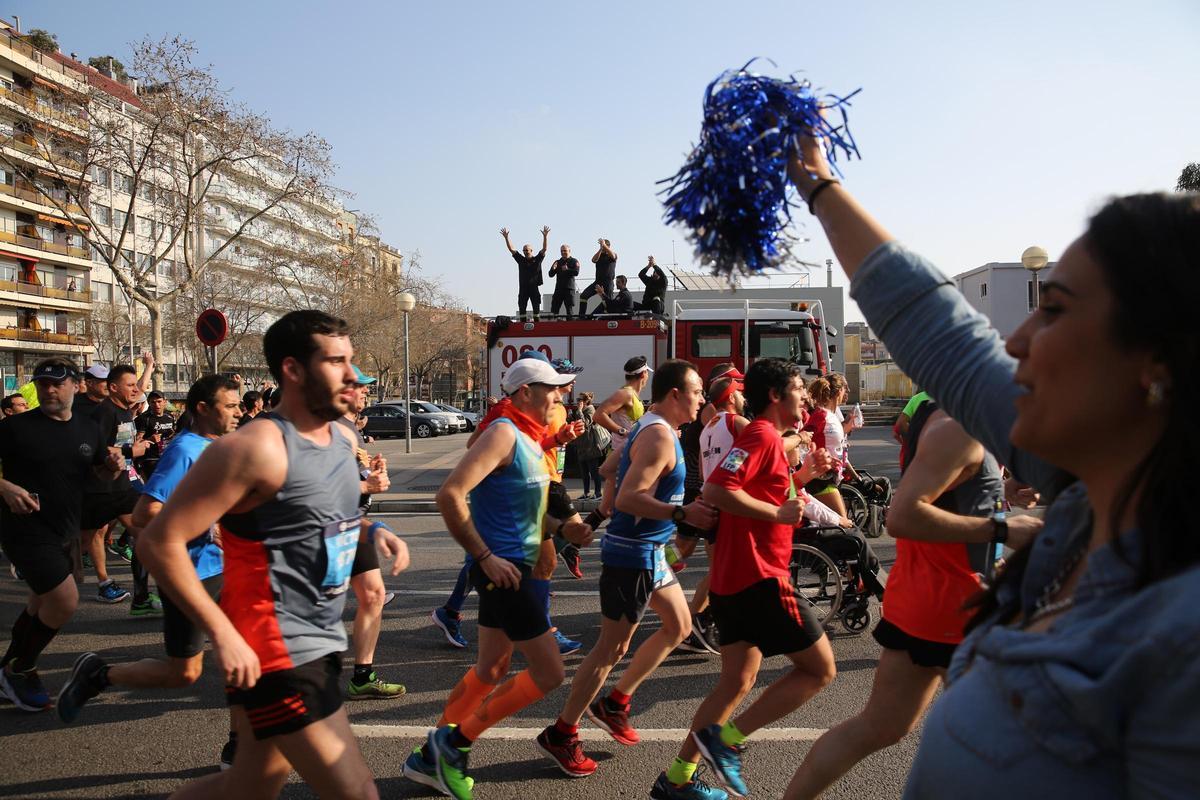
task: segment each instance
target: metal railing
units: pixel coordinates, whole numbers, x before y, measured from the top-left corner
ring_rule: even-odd
[[[50,152],[32,137],[25,135],[14,135],[0,134],[0,146],[8,147],[33,156],[56,166],[79,173],[83,172],[83,165],[71,158],[60,153]]]
[[[83,289],[77,288],[73,290],[65,288],[48,286],[21,281],[0,280],[0,292],[11,292],[83,303],[91,303],[90,287],[85,285]]]
[[[48,242],[39,238],[30,236],[0,227],[0,242],[7,242],[16,245],[86,260],[90,257],[88,250],[84,247],[78,247],[65,242]]]
[[[0,47],[9,49],[33,61],[49,71],[56,72],[78,81],[86,82],[88,78],[84,74],[64,64],[45,54],[23,41],[6,32],[0,32]]]
[[[0,340],[13,340],[27,342],[37,342],[78,346],[87,346],[90,342],[89,338],[84,335],[64,333],[59,333],[43,330],[36,330],[21,328],[14,326],[0,327]]]
[[[89,126],[88,118],[80,114],[75,114],[57,109],[51,104],[44,101],[35,94],[27,90],[17,87],[10,88],[0,85],[0,96],[5,98],[35,113],[43,115],[61,123],[86,130]]]
[[[56,214],[60,210],[50,202],[50,197],[63,204],[69,214],[84,215],[84,209],[70,200],[70,196],[65,190],[57,189],[51,189],[43,191],[28,188],[24,186],[0,183],[0,194],[6,194],[23,200],[41,205],[53,210]]]

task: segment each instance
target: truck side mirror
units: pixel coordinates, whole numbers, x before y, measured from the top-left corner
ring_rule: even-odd
[[[796,360],[799,365],[812,367],[815,363],[815,355],[812,350],[804,349],[800,353]]]
[[[827,334],[832,337],[838,336],[837,329],[830,325],[826,325],[825,329]]]

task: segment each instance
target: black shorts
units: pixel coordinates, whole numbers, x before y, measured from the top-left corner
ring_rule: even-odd
[[[886,649],[907,652],[913,664],[918,666],[945,669],[949,666],[957,645],[926,640],[910,635],[885,619],[881,619],[871,634],[879,644]]]
[[[256,741],[296,732],[335,713],[343,704],[340,677],[342,669],[340,653],[333,653],[293,668],[263,674],[252,689],[244,690],[226,686],[227,705],[242,706],[247,713]]]
[[[380,570],[380,564],[377,549],[373,541],[364,542],[360,541],[357,547],[351,570],[351,577],[359,575],[372,570]]]
[[[52,536],[28,536],[17,534],[5,534],[0,539],[5,553],[35,595],[43,595],[58,587],[64,580],[73,575],[75,560],[74,556],[79,540],[76,535],[65,541]]]
[[[579,513],[574,506],[566,488],[561,482],[552,481],[549,483],[547,513],[549,516],[562,521],[567,521]]]
[[[497,588],[491,581],[478,563],[472,564],[469,574],[470,580],[479,597],[478,616],[478,626],[499,629],[512,641],[518,642],[531,640],[547,632],[551,627],[544,603],[531,582],[532,567],[524,563],[508,560],[521,571],[521,582],[516,590]]]
[[[203,652],[206,635],[203,629],[196,625],[192,621],[179,607],[174,604],[166,593],[160,593],[163,613],[163,635],[166,654],[172,658],[191,658]],[[200,582],[211,599],[217,602],[223,582],[223,575],[215,575]]]
[[[789,580],[781,578],[768,578],[757,582],[736,594],[726,595],[710,593],[710,607],[718,628],[722,645],[746,642],[758,648],[765,657],[803,651],[815,644],[825,633],[812,607],[797,597]]]
[[[717,530],[715,523],[711,530],[702,530],[691,525],[685,522],[679,522],[676,526],[676,531],[679,536],[698,539],[702,538],[711,543],[715,541]],[[685,492],[683,500],[683,505],[687,505],[693,502],[701,496],[701,489],[697,489],[685,488]]]
[[[668,568],[656,583],[654,570],[602,565],[599,583],[602,616],[615,622],[624,619],[636,625],[644,615],[653,592],[678,583],[674,570]]]
[[[121,516],[131,514],[140,496],[138,492],[131,488],[108,493],[84,494],[81,519],[81,530],[96,530]]]

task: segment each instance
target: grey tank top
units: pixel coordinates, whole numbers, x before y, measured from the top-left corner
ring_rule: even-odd
[[[341,619],[359,534],[359,476],[352,443],[330,425],[331,442],[323,448],[300,435],[290,421],[275,414],[260,415],[280,428],[286,449],[288,466],[285,482],[275,497],[247,512],[222,517],[225,576],[220,606],[259,657],[264,673],[291,668],[346,649],[347,637]]]

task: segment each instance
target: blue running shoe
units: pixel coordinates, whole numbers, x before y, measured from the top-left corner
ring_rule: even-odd
[[[470,643],[461,635],[461,619],[453,617],[443,608],[439,607],[432,612],[431,617],[433,622],[443,633],[450,644],[457,648],[467,648]]]
[[[721,726],[714,724],[700,731],[693,732],[692,736],[704,760],[713,771],[720,783],[734,795],[740,797],[745,797],[749,791],[741,776],[742,768],[739,752],[724,744],[720,739]]]
[[[56,708],[59,718],[65,723],[74,722],[86,702],[95,697],[103,690],[102,674],[106,664],[96,653],[88,652],[80,655],[75,662],[68,680],[64,685],[57,699]]]
[[[43,711],[51,706],[49,695],[36,670],[30,670],[26,672],[11,672],[9,667],[2,667],[0,671],[0,692],[19,708],[26,711],[34,712]]]
[[[425,758],[421,747],[417,746],[402,765],[402,776],[433,789],[440,791],[440,785],[438,781],[436,763]]]
[[[99,602],[111,604],[119,603],[130,598],[130,593],[122,588],[111,579],[98,586],[97,593],[97,599]]]
[[[661,772],[651,790],[650,797],[656,800],[727,800],[728,794],[720,788],[712,786],[695,777],[689,783],[678,786],[669,781],[665,772]]]
[[[559,648],[560,654],[565,656],[579,651],[582,647],[581,642],[570,639],[559,631],[555,629],[554,636]]]
[[[451,724],[432,731],[428,735],[427,742],[436,764],[436,774],[439,790],[456,800],[472,800],[473,779],[467,775],[469,751],[454,746],[449,739],[455,727]]]

